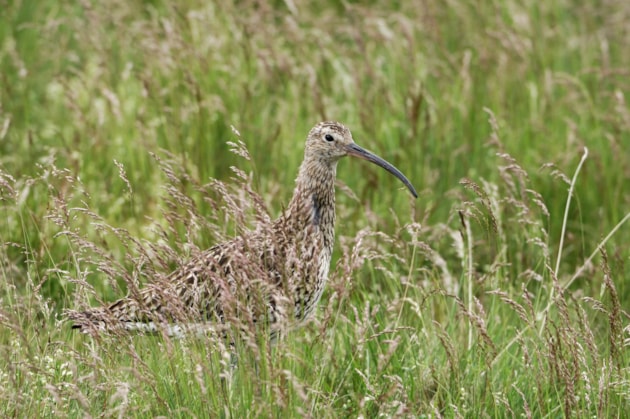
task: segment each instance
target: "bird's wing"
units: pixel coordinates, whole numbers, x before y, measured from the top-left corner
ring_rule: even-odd
[[[242,311],[252,311],[253,300],[259,300],[263,303],[261,309],[251,313],[255,321],[261,310],[268,310],[268,303],[267,299],[269,289],[279,282],[279,274],[268,258],[268,247],[261,243],[262,239],[258,234],[239,237],[211,248],[167,276],[149,284],[140,290],[131,291],[128,296],[105,307],[96,308],[81,312],[69,312],[68,317],[74,322],[73,327],[85,332],[108,330],[130,330],[157,331],[160,324],[165,325],[193,323],[220,323]]]

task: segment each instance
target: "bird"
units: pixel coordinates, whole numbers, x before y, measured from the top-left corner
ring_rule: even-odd
[[[105,332],[137,332],[160,333],[170,337],[181,337],[192,331],[216,330],[230,324],[253,325],[258,328],[258,323],[264,322],[272,338],[276,338],[286,330],[302,323],[312,314],[323,293],[327,280],[333,252],[335,228],[335,184],[337,164],[342,157],[349,156],[365,160],[381,167],[400,180],[416,199],[418,194],[406,176],[389,162],[356,144],[349,129],[339,122],[320,122],[311,129],[306,140],[303,160],[300,166],[290,202],[275,221],[263,223],[227,241],[209,248],[171,273],[141,288],[133,288],[128,296],[105,306],[67,313],[74,329],[90,334]]]

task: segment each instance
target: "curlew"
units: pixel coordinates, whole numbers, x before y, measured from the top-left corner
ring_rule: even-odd
[[[140,289],[132,290],[130,295],[107,306],[80,312],[73,311],[69,313],[74,328],[86,333],[97,333],[101,331],[133,331],[156,332],[178,337],[191,330],[214,330],[222,325],[244,322],[251,324],[264,321],[273,338],[288,327],[299,324],[312,313],[322,294],[327,280],[334,242],[335,208],[335,180],[337,163],[343,156],[351,156],[366,160],[383,168],[403,182],[415,198],[417,193],[407,178],[396,168],[385,160],[355,144],[349,129],[337,122],[322,122],[313,127],[307,136],[303,161],[300,167],[291,201],[278,219],[209,249],[167,276]]]

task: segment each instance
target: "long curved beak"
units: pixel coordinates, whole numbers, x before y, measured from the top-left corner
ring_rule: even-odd
[[[350,143],[346,148],[348,155],[363,159],[375,164],[383,168],[403,182],[415,198],[419,197],[415,189],[407,178],[395,167],[380,157],[372,153],[353,143]]]

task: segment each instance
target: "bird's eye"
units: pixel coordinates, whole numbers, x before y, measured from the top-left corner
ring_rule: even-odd
[[[330,134],[326,134],[324,138],[325,138],[326,141],[330,142],[334,141],[334,137]]]

